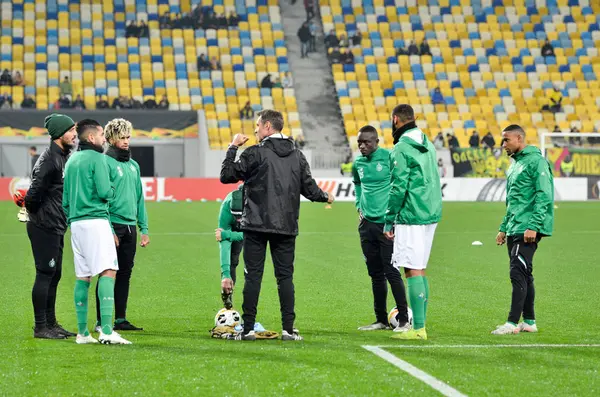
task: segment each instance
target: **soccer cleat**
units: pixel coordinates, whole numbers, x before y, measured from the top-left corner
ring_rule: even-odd
[[[503,335],[518,334],[520,331],[519,327],[507,322],[507,323],[498,326],[495,330],[491,332],[491,334],[496,335]]]
[[[76,343],[79,344],[94,344],[98,343],[98,340],[97,340],[90,335],[85,336],[78,334],[76,336]]]
[[[388,325],[381,322],[375,322],[375,323],[368,325],[359,327],[358,330],[361,331],[365,331],[384,330],[388,330],[389,326]]]
[[[243,331],[235,335],[232,339],[233,340],[253,341],[257,340],[256,339],[256,336],[255,331],[252,330],[246,334],[243,333]]]
[[[427,340],[427,336],[426,329],[422,328],[417,330],[413,329],[408,330],[410,331],[396,333],[396,334],[392,335],[391,338],[403,340]]]
[[[119,323],[115,323],[113,328],[114,330],[123,331],[143,331],[143,328],[137,327],[129,322],[130,321],[125,320],[125,321]]]
[[[397,327],[393,329],[394,332],[398,332],[402,333],[403,332],[407,332],[411,330],[412,328],[411,324],[408,322],[407,322],[403,324],[399,324]]]
[[[531,325],[524,322],[521,322],[518,326],[519,332],[523,332],[536,333],[538,332],[538,329],[536,324]]]
[[[291,334],[284,330],[282,332],[282,341],[301,341],[305,339],[297,332],[294,332]]]
[[[57,333],[66,337],[72,337],[77,335],[78,334],[65,330],[60,324],[56,323],[53,325],[48,325],[48,328],[51,329]]]
[[[133,343],[121,337],[117,332],[113,331],[111,335],[107,335],[102,332],[101,331],[98,339],[100,343],[105,344],[124,344],[128,345]]]
[[[34,338],[41,339],[66,339],[66,336],[58,333],[53,329],[47,328],[34,328]]]
[[[221,297],[224,304],[224,307],[228,310],[232,309],[233,305],[232,296],[234,294],[230,293],[228,294],[224,292],[222,292]]]

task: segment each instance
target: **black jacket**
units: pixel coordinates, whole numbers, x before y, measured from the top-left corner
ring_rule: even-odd
[[[64,170],[69,151],[65,151],[52,141],[50,147],[43,152],[37,162],[32,172],[32,179],[30,187],[25,198],[25,206],[29,213],[29,221],[36,226],[55,234],[62,235],[66,232],[67,226],[66,216],[62,206],[64,178]]]
[[[303,153],[295,148],[294,141],[281,135],[280,137],[271,136],[265,139],[260,143],[250,147],[241,154],[239,160],[235,161],[237,148],[233,147],[228,150],[221,169],[220,179],[221,183],[235,183],[241,180],[245,181],[244,188],[244,204],[241,225],[241,230],[288,235],[298,235],[298,220],[301,194],[309,200],[319,202],[326,202],[328,198],[327,194],[318,187],[310,172],[310,168]]]

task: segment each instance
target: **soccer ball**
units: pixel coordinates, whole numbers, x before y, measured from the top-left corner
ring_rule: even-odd
[[[230,310],[223,308],[216,313],[215,320],[215,326],[225,326],[234,327],[241,323],[241,317],[238,312],[234,310]]]
[[[390,312],[388,315],[388,321],[390,325],[394,328],[396,328],[399,324],[397,319],[396,318],[398,311],[397,307],[394,307]],[[408,307],[408,318],[409,324],[413,325],[413,315],[412,311],[410,307]]]

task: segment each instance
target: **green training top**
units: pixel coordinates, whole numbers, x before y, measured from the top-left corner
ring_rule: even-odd
[[[355,203],[356,207],[368,221],[376,223],[384,223],[391,185],[390,161],[389,152],[383,148],[378,148],[374,152],[367,156],[360,155],[355,159],[352,169],[353,180],[355,187]]]
[[[66,163],[64,174],[63,207],[69,226],[72,222],[89,219],[104,219],[109,220],[109,206],[108,201],[115,197],[115,191],[110,181],[109,170],[107,163],[107,156],[94,150],[86,149],[75,152]]]
[[[222,240],[220,243],[220,262],[222,279],[231,278],[230,268],[231,262],[231,248],[232,242],[243,240],[243,233],[238,231],[238,220],[241,216],[242,208],[242,184],[239,189],[229,193],[221,204],[218,223],[218,227],[224,230],[221,232]]]
[[[128,225],[138,225],[141,234],[148,234],[148,224],[139,165],[136,161],[132,159],[122,162],[117,160],[110,156],[106,156],[112,182],[116,192],[116,197],[109,204],[110,220],[112,223]]]

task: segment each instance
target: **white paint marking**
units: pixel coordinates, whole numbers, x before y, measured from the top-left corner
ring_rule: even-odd
[[[375,347],[385,349],[477,349],[500,348],[600,348],[600,344],[491,344],[487,345],[379,345]],[[368,346],[362,346],[365,348]]]
[[[395,366],[417,379],[423,382],[443,395],[449,397],[465,397],[467,396],[443,382],[403,360],[377,346],[362,346],[362,347]]]

